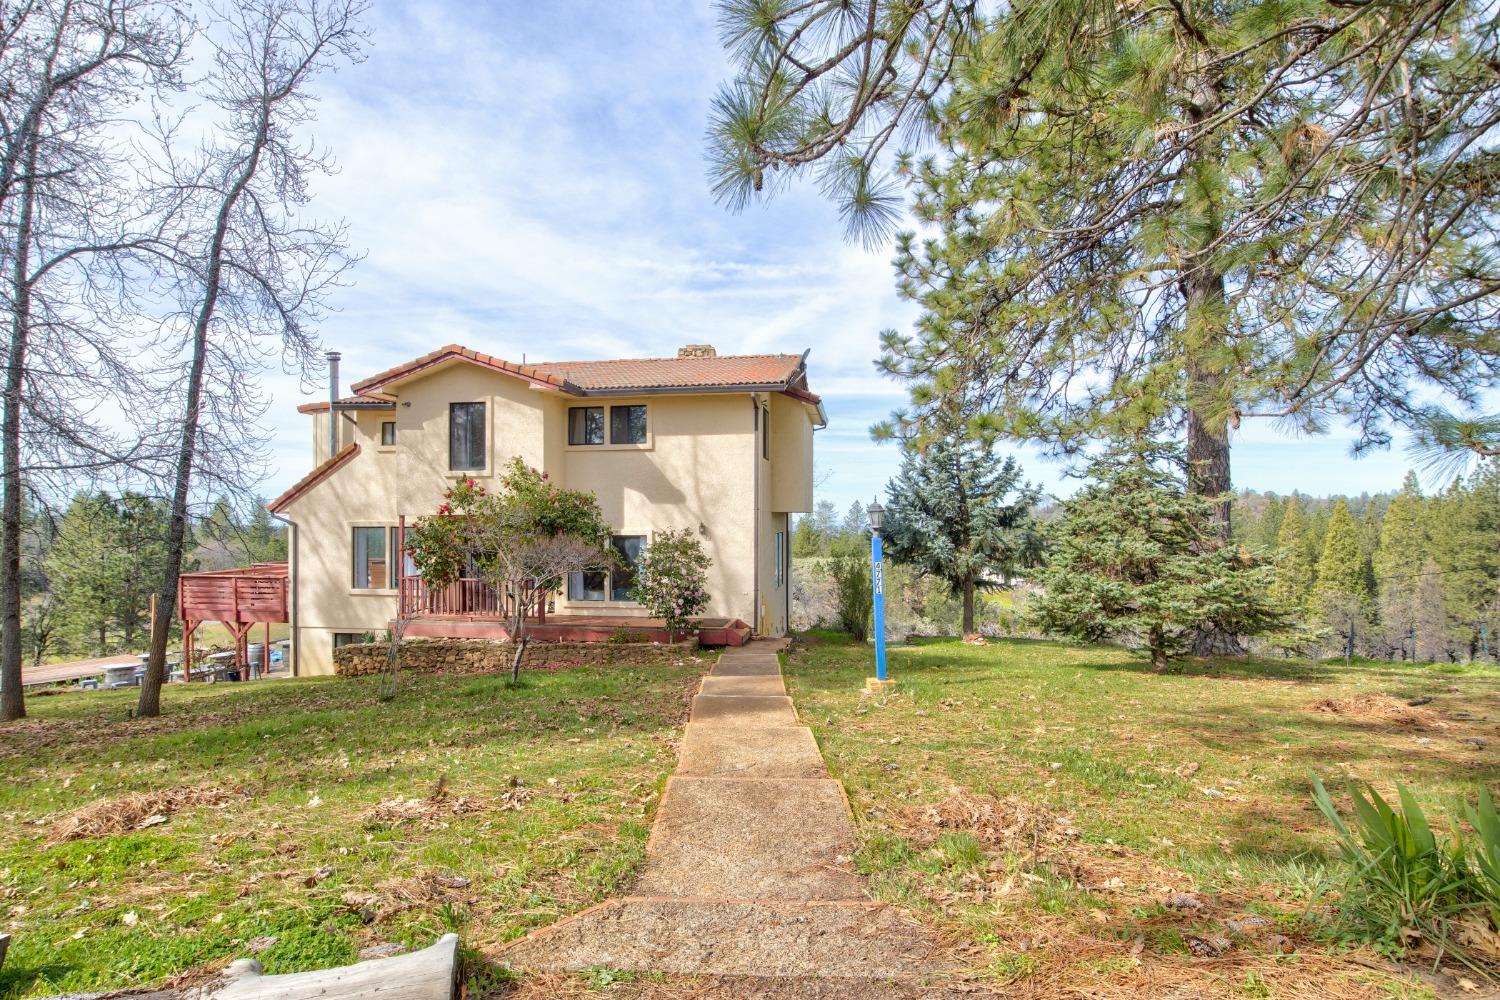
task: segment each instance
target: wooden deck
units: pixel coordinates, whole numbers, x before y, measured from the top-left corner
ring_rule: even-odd
[[[553,614],[527,624],[531,640],[557,642],[606,642],[622,631],[629,633],[635,642],[668,642],[668,634],[662,619],[621,615]],[[412,619],[405,632],[406,637],[449,638],[466,638],[504,640],[511,638],[506,624],[497,618],[473,614],[445,615],[420,615]],[[742,620],[719,617],[696,619],[698,643],[704,646],[740,646],[749,640],[750,629]]]
[[[178,607],[183,626],[183,679],[189,680],[200,665],[194,654],[194,632],[203,621],[220,621],[230,632],[235,644],[234,668],[242,678],[248,676],[250,631],[255,624],[263,625],[265,659],[262,669],[269,667],[270,624],[287,622],[290,599],[289,568],[287,562],[274,562],[233,569],[182,574],[178,586]]]

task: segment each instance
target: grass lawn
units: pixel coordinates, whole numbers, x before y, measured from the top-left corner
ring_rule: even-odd
[[[814,729],[834,776],[844,781],[861,829],[860,865],[880,898],[912,907],[946,929],[994,983],[1012,983],[1020,996],[1430,996],[1428,987],[1392,979],[1369,966],[1380,956],[1342,940],[1333,914],[1338,872],[1330,830],[1311,804],[1309,776],[1358,776],[1388,793],[1398,781],[1416,788],[1424,804],[1448,817],[1455,797],[1500,784],[1500,673],[1467,667],[1241,662],[1193,664],[1183,674],[1157,675],[1127,652],[1027,640],[976,646],[941,640],[890,650],[894,692],[873,698],[860,693],[871,655],[840,636],[818,633],[787,657],[787,684],[803,720]],[[1314,706],[1366,695],[1431,700],[1406,724],[1372,716],[1369,703],[1320,711]]]
[[[447,930],[461,930],[466,948],[487,948],[608,897],[627,883],[642,855],[655,802],[675,760],[675,736],[706,660],[681,667],[583,668],[527,674],[518,689],[498,677],[406,676],[394,702],[380,703],[375,679],[315,679],[169,687],[161,720],[126,721],[137,692],[81,692],[29,699],[30,720],[0,728],[0,818],[0,888],[12,945],[0,979],[0,998],[159,983],[185,971],[253,953],[272,974],[353,962],[362,947],[387,942],[423,947]]]

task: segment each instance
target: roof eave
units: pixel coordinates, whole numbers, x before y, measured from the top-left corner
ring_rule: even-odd
[[[323,462],[281,495],[266,506],[272,514],[279,514],[334,472],[360,453],[362,447],[357,443],[351,443]]]

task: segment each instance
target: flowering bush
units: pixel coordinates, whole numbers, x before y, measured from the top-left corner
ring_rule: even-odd
[[[513,663],[513,678],[517,673],[528,635],[527,620],[570,572],[611,568],[615,561],[608,526],[592,493],[561,488],[550,482],[547,475],[516,458],[506,468],[492,494],[472,478],[458,482],[446,493],[435,514],[418,519],[406,533],[406,550],[427,588],[437,591],[461,578],[466,567],[472,565],[480,578],[504,596],[510,636],[517,646]]]
[[[632,596],[654,615],[665,620],[670,640],[674,642],[678,633],[690,631],[692,617],[701,613],[708,605],[706,570],[711,563],[697,538],[688,530],[663,532],[655,537],[642,556],[636,568],[636,578]]]

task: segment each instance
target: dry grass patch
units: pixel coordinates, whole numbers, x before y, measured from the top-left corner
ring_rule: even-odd
[[[46,841],[49,846],[85,838],[109,836],[146,829],[166,823],[172,815],[187,809],[204,806],[222,808],[245,797],[245,793],[214,786],[185,786],[175,788],[102,799],[66,814],[52,824]]]

